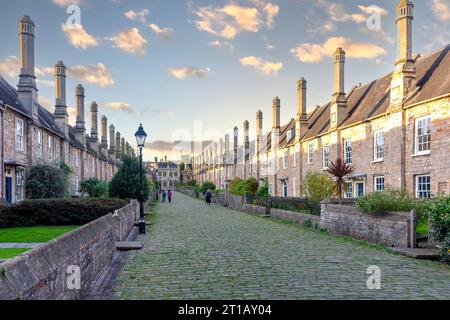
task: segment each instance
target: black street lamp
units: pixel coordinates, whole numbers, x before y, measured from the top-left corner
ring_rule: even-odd
[[[145,145],[145,140],[146,142],[147,135],[141,123],[139,127],[139,128],[135,135],[138,147],[139,147],[140,151],[140,200],[139,198],[140,204],[140,213],[139,230],[139,234],[144,234],[146,233],[145,226],[146,226],[144,210],[144,191],[143,168],[143,155],[142,150]]]

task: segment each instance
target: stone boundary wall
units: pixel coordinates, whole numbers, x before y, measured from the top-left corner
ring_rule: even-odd
[[[249,213],[251,213],[257,215],[265,216],[270,214],[270,208],[268,208],[260,206],[248,204],[244,204],[243,208],[241,209]]]
[[[244,197],[231,194],[229,194],[228,197],[228,207],[232,208],[233,209],[242,210],[244,206]]]
[[[397,247],[402,248],[415,247],[416,219],[415,211],[408,213],[402,213],[398,212],[392,213],[386,213],[380,216],[365,214],[358,210],[355,206],[324,203],[322,209],[320,220],[320,226],[333,234],[344,236],[348,236],[356,239],[363,240],[373,243],[380,244],[390,247]]]
[[[110,263],[113,255],[116,251],[115,242],[125,240],[135,226],[136,218],[139,214],[139,203],[133,200],[129,205],[79,228],[69,233],[51,241],[40,247],[30,251],[16,258],[0,264],[0,300],[73,300],[80,299],[88,292],[93,281],[99,272]],[[67,286],[67,272],[69,266],[79,266],[81,275],[81,290],[70,290]]]
[[[320,222],[320,216],[318,216],[297,212],[289,211],[278,209],[271,208],[270,213],[271,217],[275,219],[284,220],[293,222],[297,224],[304,224],[309,221],[315,229],[319,226]]]
[[[181,188],[177,189],[177,192],[179,192],[183,194],[191,197],[196,198],[196,194],[194,190],[188,189],[179,189]]]

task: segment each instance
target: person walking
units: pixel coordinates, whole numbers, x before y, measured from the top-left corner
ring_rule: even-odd
[[[205,195],[205,199],[208,206],[212,205],[211,204],[212,194],[211,190],[207,190],[206,194]]]
[[[172,197],[173,195],[171,189],[169,189],[167,195],[169,204],[170,203],[172,202]]]
[[[164,204],[167,196],[167,194],[165,190],[164,189],[162,192],[162,201]]]

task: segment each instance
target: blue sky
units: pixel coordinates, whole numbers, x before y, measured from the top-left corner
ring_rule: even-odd
[[[170,143],[173,132],[181,129],[194,130],[194,121],[202,121],[204,130],[212,128],[224,134],[237,125],[240,129],[244,120],[249,119],[253,133],[256,110],[261,109],[265,114],[265,130],[270,128],[272,99],[278,95],[282,101],[282,122],[296,116],[296,81],[301,77],[308,79],[308,103],[310,107],[327,102],[332,95],[332,67],[330,51],[341,44],[347,50],[346,81],[347,90],[357,83],[366,83],[393,70],[396,54],[395,31],[395,7],[398,0],[333,0],[234,0],[216,1],[194,0],[188,2],[175,0],[19,0],[13,1],[1,0],[0,18],[0,73],[12,83],[16,84],[18,48],[17,21],[24,14],[30,15],[36,25],[36,63],[38,70],[41,103],[51,108],[54,101],[52,67],[58,60],[63,60],[71,70],[68,81],[68,106],[74,106],[74,88],[79,82],[85,86],[87,106],[94,100],[100,105],[100,110],[130,142],[134,142],[133,135],[139,123],[143,123],[150,136],[150,143],[160,140]],[[450,0],[415,0],[414,52],[426,53],[439,49],[450,42]],[[66,9],[71,2],[81,8],[81,29],[69,30],[63,27],[68,17]],[[145,152],[148,159],[166,154],[167,145],[159,142]],[[380,14],[381,31],[368,30],[366,20],[375,13]],[[371,5],[379,6],[378,11],[368,10]],[[197,138],[191,135],[185,135],[186,140]]]

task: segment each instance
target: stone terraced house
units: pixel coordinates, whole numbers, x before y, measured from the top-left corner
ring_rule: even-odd
[[[20,71],[18,89],[14,88],[0,74],[0,131],[1,135],[0,154],[0,198],[10,203],[20,202],[26,198],[26,170],[31,166],[39,164],[46,164],[57,166],[64,161],[72,170],[70,185],[72,195],[79,196],[79,186],[81,181],[94,177],[107,181],[111,179],[117,170],[118,163],[125,143],[118,132],[116,135],[114,126],[110,126],[110,142],[108,147],[107,126],[107,118],[103,117],[101,123],[101,141],[99,145],[98,120],[98,105],[93,101],[90,108],[91,118],[91,135],[86,135],[85,116],[85,89],[79,84],[75,90],[76,100],[76,126],[69,125],[66,101],[66,66],[60,61],[55,66],[55,110],[53,114],[38,103],[38,89],[36,84],[34,46],[35,26],[30,17],[24,16],[19,23],[20,45]]]
[[[307,81],[303,78],[298,81],[298,113],[296,117],[284,125],[280,124],[281,101],[278,97],[273,100],[273,128],[269,133],[263,134],[262,122],[263,114],[260,110],[256,116],[256,141],[249,142],[249,122],[244,122],[244,143],[238,144],[238,128],[234,129],[234,144],[230,147],[230,136],[226,135],[225,140],[210,146],[194,158],[194,175],[197,182],[212,181],[220,188],[226,189],[230,181],[237,177],[246,179],[252,176],[261,182],[268,181],[272,196],[297,197],[305,195],[302,185],[306,174],[325,170],[330,162],[340,158],[355,166],[356,171],[348,180],[348,190],[345,196],[349,198],[359,197],[369,192],[384,190],[388,188],[404,188],[419,198],[438,193],[450,193],[450,45],[426,56],[412,55],[412,37],[413,3],[408,0],[402,0],[397,7],[398,57],[394,71],[367,84],[354,86],[348,93],[344,91],[345,53],[344,48],[338,48],[333,56],[334,74],[333,100],[307,113]]]

